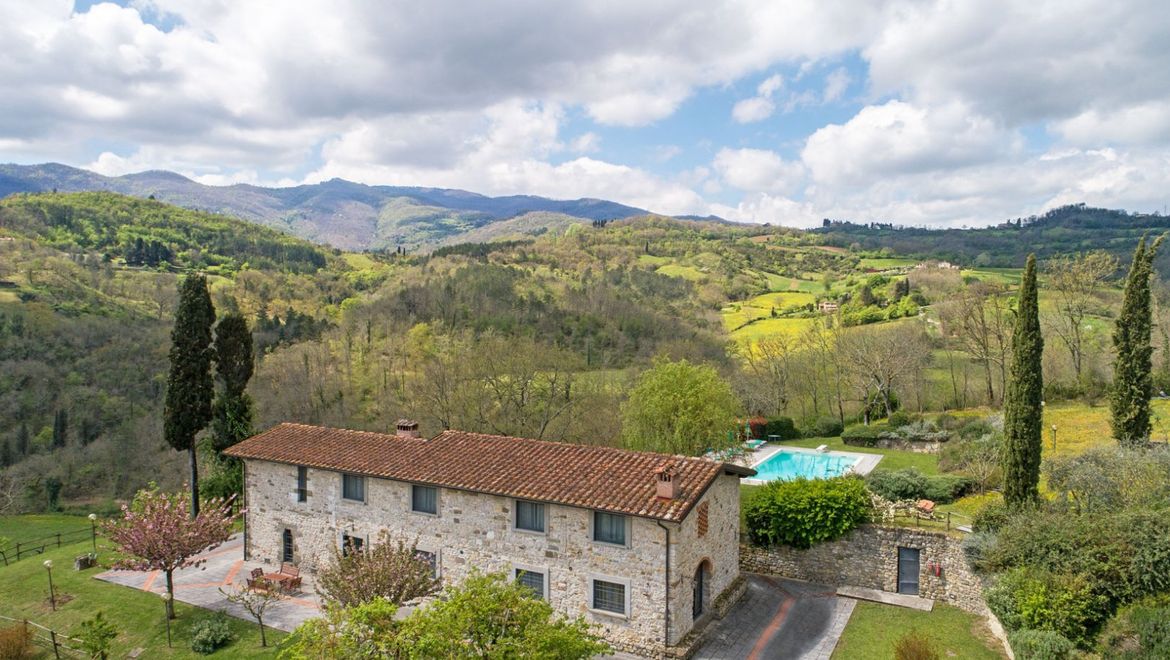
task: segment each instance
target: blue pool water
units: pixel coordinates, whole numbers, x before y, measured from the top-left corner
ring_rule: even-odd
[[[753,478],[765,481],[780,480],[788,480],[796,478],[828,478],[842,475],[858,461],[855,457],[826,454],[788,451],[782,449],[754,467],[758,474]]]

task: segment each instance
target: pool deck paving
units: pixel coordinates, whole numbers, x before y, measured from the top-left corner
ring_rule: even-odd
[[[856,601],[839,597],[833,588],[756,574],[745,574],[748,579],[748,587],[744,596],[722,620],[713,623],[703,644],[693,657],[699,660],[761,660],[767,658],[807,660],[828,660],[832,653],[854,609]]]
[[[174,575],[174,599],[178,601],[211,610],[222,611],[232,616],[253,622],[253,618],[242,606],[228,602],[220,590],[229,591],[243,587],[252,568],[262,568],[267,572],[275,571],[275,567],[243,560],[243,536],[237,533],[222,545],[199,556],[206,561],[199,566],[176,571]],[[301,591],[269,606],[264,615],[265,626],[288,632],[305,620],[320,616],[320,600],[315,591],[312,576],[303,575]],[[112,570],[96,575],[96,579],[162,595],[166,588],[165,575],[160,571]]]

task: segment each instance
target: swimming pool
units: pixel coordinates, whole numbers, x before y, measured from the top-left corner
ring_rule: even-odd
[[[752,479],[762,481],[785,480],[800,478],[815,479],[839,476],[849,471],[859,460],[858,456],[836,453],[823,453],[808,451],[795,451],[788,449],[781,449],[753,467],[758,474]]]

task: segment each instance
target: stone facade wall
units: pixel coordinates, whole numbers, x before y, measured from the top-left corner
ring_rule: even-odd
[[[283,531],[292,531],[294,562],[310,571],[329,562],[345,533],[373,544],[384,529],[393,537],[417,542],[418,549],[434,553],[444,582],[459,582],[473,567],[485,572],[521,569],[542,572],[546,577],[546,593],[551,605],[570,616],[584,616],[618,650],[648,655],[662,655],[667,621],[665,561],[666,531],[653,520],[628,516],[627,548],[592,542],[592,510],[545,504],[545,534],[514,530],[514,499],[440,487],[437,516],[412,512],[410,483],[367,477],[364,503],[342,499],[342,474],[309,468],[307,502],[296,502],[296,466],[248,460],[246,470],[248,552],[251,559],[276,564],[281,560]],[[672,642],[690,629],[690,579],[699,554],[712,560],[714,588],[725,588],[738,574],[738,479],[722,475],[703,498],[710,503],[708,532],[704,540],[692,539],[695,522],[693,514],[681,524],[663,523],[671,529],[673,553],[687,563],[686,574],[672,575],[671,617]],[[630,615],[623,617],[590,609],[592,577],[627,584]],[[686,600],[674,592],[685,590]]]
[[[705,617],[713,613],[715,601],[730,587],[740,575],[738,550],[739,528],[739,479],[733,476],[720,475],[700,501],[671,535],[671,581],[670,588],[671,614],[669,644],[677,644],[695,624],[693,616],[693,601],[696,570],[704,561],[709,568],[703,608]],[[698,533],[699,522],[697,512],[706,503],[708,509],[708,529],[701,538]]]
[[[787,547],[760,548],[746,543],[740,546],[740,566],[745,571],[776,575],[832,586],[853,586],[892,592],[897,592],[898,547],[915,548],[920,551],[920,567],[919,584],[920,596],[949,603],[967,611],[983,616],[990,614],[983,599],[981,581],[969,568],[959,540],[942,533],[908,528],[865,525],[835,541],[819,544],[808,550],[798,550]],[[932,569],[936,564],[939,568],[939,576]]]

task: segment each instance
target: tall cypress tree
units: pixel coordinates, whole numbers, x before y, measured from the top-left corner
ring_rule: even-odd
[[[1010,506],[1017,506],[1037,500],[1041,453],[1042,401],[1043,388],[1041,366],[1043,343],[1039,321],[1035,255],[1029,255],[1019,293],[1017,313],[1012,341],[1012,355],[1007,393],[1004,399],[1004,500]]]
[[[218,453],[250,435],[252,431],[252,400],[245,390],[254,370],[253,339],[245,319],[240,313],[228,313],[216,325],[214,349],[216,365],[216,376],[219,383],[219,389],[213,408],[213,447]]]
[[[212,327],[216,318],[204,275],[189,275],[181,284],[179,305],[172,334],[171,363],[164,408],[164,431],[167,442],[178,451],[188,450],[190,466],[191,512],[193,519],[199,512],[197,450],[195,437],[210,422],[214,385],[211,372],[212,351]]]
[[[1151,430],[1149,401],[1152,393],[1151,297],[1150,280],[1153,273],[1153,260],[1164,237],[1159,237],[1148,247],[1144,236],[1138,243],[1125,286],[1122,307],[1114,327],[1113,338],[1116,355],[1113,384],[1110,393],[1112,435],[1123,446],[1135,447],[1142,446],[1148,441]]]

